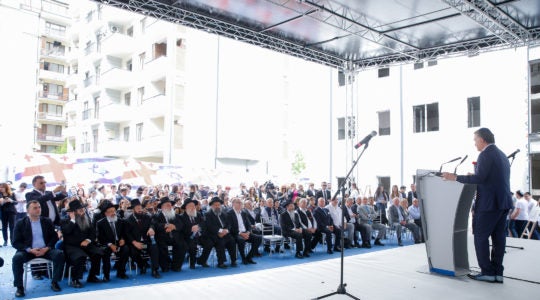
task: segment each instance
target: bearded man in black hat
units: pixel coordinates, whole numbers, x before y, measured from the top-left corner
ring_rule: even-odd
[[[189,253],[189,261],[190,269],[194,269],[196,262],[197,248],[199,240],[203,233],[202,230],[202,223],[204,223],[204,217],[197,211],[198,201],[190,198],[184,200],[184,202],[181,207],[184,212],[181,217],[183,223],[184,237]]]
[[[117,259],[116,267],[117,269],[117,277],[121,279],[128,279],[126,272],[126,266],[129,256],[129,251],[125,237],[125,224],[124,220],[118,218],[116,214],[116,209],[118,206],[110,202],[102,208],[105,217],[97,222],[98,241],[104,247],[103,266],[103,281],[107,282],[110,280],[111,260],[111,255],[114,253]]]
[[[280,216],[280,225],[282,230],[283,236],[288,238],[290,237],[295,239],[296,243],[296,253],[295,257],[300,259],[305,257],[309,257],[309,244],[311,240],[311,234],[306,230],[302,228],[300,221],[300,217],[295,210],[295,206],[293,202],[288,200],[283,204],[286,209]]]
[[[183,235],[183,223],[179,215],[176,214],[173,208],[175,203],[167,197],[162,197],[157,208],[162,210],[153,216],[152,224],[156,234],[156,239],[159,252],[159,263],[163,272],[168,272],[170,268],[175,272],[180,272],[186,252],[186,247]],[[168,246],[172,246],[172,263],[168,253]]]
[[[147,262],[143,259],[142,255],[146,254],[150,257],[152,272],[152,277],[157,278],[162,278],[158,271],[159,267],[159,254],[155,237],[155,232],[152,226],[151,220],[151,216],[145,212],[139,199],[132,199],[130,209],[134,212],[126,219],[127,227],[126,234],[127,244],[129,245],[131,258],[135,261],[140,269],[140,275],[145,274],[148,266]]]
[[[62,221],[61,228],[63,235],[63,241],[64,251],[67,263],[73,267],[71,275],[73,287],[78,288],[82,288],[81,280],[84,272],[87,257],[90,257],[91,263],[91,267],[88,274],[87,282],[102,282],[97,278],[100,268],[100,261],[103,255],[103,250],[96,245],[96,232],[87,215],[84,207],[79,200],[74,200],[69,203],[67,211],[69,218]]]
[[[213,197],[209,203],[210,209],[205,215],[206,219],[205,223],[206,225],[205,230],[207,240],[203,243],[203,252],[201,256],[201,262],[206,263],[211,249],[211,245],[209,251],[208,247],[211,243],[215,247],[218,260],[218,268],[226,269],[225,260],[226,262],[225,248],[227,248],[231,261],[231,267],[237,267],[236,258],[236,247],[234,239],[230,233],[231,229],[225,213],[222,210],[221,206],[223,202],[219,197]]]

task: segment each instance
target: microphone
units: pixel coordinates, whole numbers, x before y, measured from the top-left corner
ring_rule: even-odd
[[[442,169],[443,165],[454,162],[462,158],[463,157],[458,157],[454,159],[453,159],[442,164],[441,165],[439,171],[439,173],[442,173]]]
[[[377,135],[377,132],[375,131],[373,131],[363,139],[353,147],[356,149],[357,149],[363,145],[364,145],[368,144],[371,139],[372,138]]]
[[[507,158],[515,158],[515,155],[520,152],[520,149],[515,150],[514,152],[507,156]]]
[[[468,155],[467,155],[464,157],[463,158],[455,168],[454,173],[455,175],[457,171],[457,169],[468,157]]]

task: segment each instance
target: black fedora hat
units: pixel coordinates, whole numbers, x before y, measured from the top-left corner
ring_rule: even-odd
[[[186,208],[187,204],[192,203],[196,206],[199,204],[198,200],[190,198],[189,198],[185,200],[184,201],[181,207],[181,209],[185,210],[184,209]]]
[[[290,204],[294,204],[295,203],[289,200],[288,200],[284,202],[282,206],[284,208],[288,208],[286,207]]]
[[[81,203],[81,201],[77,200],[72,200],[74,201],[69,202],[67,212],[74,212],[79,209],[81,208],[85,208],[86,206]]]
[[[136,206],[141,205],[142,205],[139,199],[137,198],[133,199],[132,199],[130,203],[130,207],[127,209],[134,209]]]
[[[213,204],[213,203],[218,202],[221,204],[223,204],[223,201],[218,197],[214,197],[210,200],[209,205],[210,206],[214,205]]]
[[[160,200],[159,205],[158,203],[157,208],[160,209],[163,204],[167,203],[171,203],[171,205],[173,205],[176,203],[173,201],[168,197],[162,197]]]
[[[120,205],[116,205],[109,201],[105,202],[101,209],[101,212],[104,213],[110,208],[115,208],[117,210],[119,206]]]

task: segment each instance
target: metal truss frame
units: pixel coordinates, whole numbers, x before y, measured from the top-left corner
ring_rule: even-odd
[[[183,7],[181,1],[169,0],[92,0],[108,5],[197,29],[221,35],[230,38],[342,70],[360,70],[406,63],[432,60],[442,57],[477,54],[482,51],[540,44],[540,29],[528,30],[487,0],[441,0],[471,19],[493,34],[480,39],[468,40],[464,37],[454,36],[452,43],[428,48],[417,48],[414,41],[410,41],[396,32],[391,34],[373,29],[380,24],[372,24],[365,15],[338,5],[330,0],[265,0],[297,12],[298,16],[270,26],[266,28],[255,28],[233,21],[221,19],[209,13],[192,8]],[[292,39],[269,29],[301,17],[308,17],[343,31],[347,35],[354,35],[374,43],[393,53],[372,57],[363,58],[356,55],[329,52],[314,46],[327,42],[325,41],[309,44],[304,41]],[[306,10],[301,11],[288,4],[292,1],[306,5]]]
[[[529,32],[527,29],[497,7],[488,0],[440,0],[452,7],[463,15],[469,18],[511,46],[515,46],[528,41],[531,37]]]

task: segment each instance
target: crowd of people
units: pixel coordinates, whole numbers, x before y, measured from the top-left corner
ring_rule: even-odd
[[[330,184],[323,181],[317,190],[312,182],[305,190],[303,185],[294,183],[277,187],[271,181],[260,185],[256,181],[249,188],[243,182],[235,189],[218,185],[214,190],[207,186],[162,185],[133,187],[128,184],[104,185],[96,181],[87,188],[58,186],[48,192],[44,176],[35,176],[32,181],[33,190],[27,191],[27,185],[23,182],[14,193],[9,182],[0,184],[2,223],[4,246],[9,242],[17,251],[11,260],[17,297],[25,295],[22,279],[24,263],[36,257],[41,257],[51,260],[54,266],[51,281],[51,290],[61,291],[59,284],[65,264],[71,268],[71,286],[81,288],[86,265],[90,262],[86,282],[96,283],[109,282],[111,273],[111,257],[115,260],[116,278],[127,279],[126,268],[130,258],[143,276],[148,270],[153,278],[160,278],[163,272],[180,272],[187,258],[189,269],[209,267],[208,260],[214,248],[217,259],[217,268],[237,267],[237,260],[245,265],[256,264],[255,258],[262,256],[260,249],[265,252],[284,252],[282,248],[294,250],[296,259],[308,258],[318,244],[325,242],[328,255],[341,250],[341,235],[344,248],[372,248],[372,238],[375,246],[382,246],[388,230],[395,230],[398,243],[402,247],[402,230],[410,231],[415,243],[423,243],[421,214],[414,183],[409,188],[394,185],[389,193],[380,185],[373,195],[360,191],[354,182],[342,198],[332,195]],[[524,226],[521,221],[525,207],[520,197],[510,223],[512,235],[519,236]],[[262,238],[269,234],[283,236],[285,242],[270,243]],[[34,279],[41,279],[45,274],[33,272]],[[340,207],[340,200],[346,207]]]

